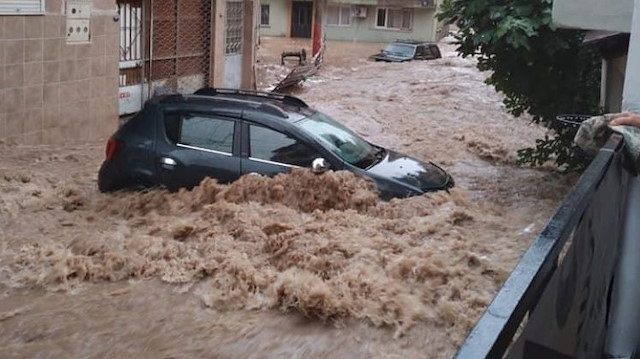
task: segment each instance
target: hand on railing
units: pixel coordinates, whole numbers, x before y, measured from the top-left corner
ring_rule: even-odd
[[[640,114],[633,113],[629,112],[624,112],[610,122],[610,125],[616,126],[617,125],[623,125],[632,126],[640,128]]]

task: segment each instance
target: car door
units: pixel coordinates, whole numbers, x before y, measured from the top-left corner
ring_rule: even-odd
[[[240,176],[240,159],[237,155],[239,151],[240,122],[233,118],[197,112],[180,111],[164,114],[166,145],[163,150],[159,151],[157,162],[160,168],[161,181],[167,188],[174,190],[181,188],[191,188],[198,185],[205,177],[212,177],[223,183],[231,182]]]
[[[287,133],[267,127],[250,123],[244,123],[243,150],[243,157],[241,161],[241,170],[242,174],[255,173],[271,176],[279,173],[288,172],[293,168],[310,167],[313,160],[322,156],[309,144]]]

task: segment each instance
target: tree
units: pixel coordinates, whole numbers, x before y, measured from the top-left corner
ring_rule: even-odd
[[[572,141],[574,130],[555,121],[556,115],[569,113],[595,114],[600,112],[598,105],[600,74],[600,59],[595,49],[582,45],[584,31],[558,29],[552,24],[552,0],[444,0],[437,18],[456,25],[460,30],[455,36],[459,46],[457,50],[463,57],[473,56],[478,59],[478,68],[482,71],[492,71],[486,82],[505,95],[504,103],[507,110],[516,117],[529,112],[533,117],[533,121],[554,129],[556,136],[538,140],[535,147],[518,150],[519,162],[538,166],[553,157],[558,166],[568,170],[574,169],[584,164],[574,154]]]

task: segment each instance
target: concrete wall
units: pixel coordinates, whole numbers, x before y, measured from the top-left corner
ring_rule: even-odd
[[[279,36],[277,37],[287,36],[288,32],[287,26],[291,22],[288,18],[290,15],[290,8],[288,5],[289,0],[261,0],[260,4],[270,4],[270,26],[260,26],[260,35],[267,36]],[[258,21],[260,21],[260,13],[258,13]]]
[[[116,8],[115,0],[93,0],[91,20],[91,43],[71,45],[66,43],[65,20],[63,15],[64,3],[60,0],[47,0],[45,15],[22,16],[0,16],[0,140],[28,144],[82,142],[94,140],[105,140],[118,126],[118,81],[119,25],[112,20]]]
[[[560,27],[599,30],[626,32],[630,32],[633,7],[633,0],[554,0],[553,5],[553,21]]]

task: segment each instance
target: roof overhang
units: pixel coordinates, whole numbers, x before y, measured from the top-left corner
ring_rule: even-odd
[[[586,33],[583,42],[586,45],[593,45],[597,46],[603,58],[608,59],[616,58],[628,54],[630,35],[627,33],[598,30],[591,30]]]
[[[632,19],[634,4],[634,0],[554,0],[552,16],[554,24],[562,28],[570,28],[588,30],[597,30],[629,33],[631,29]]]

